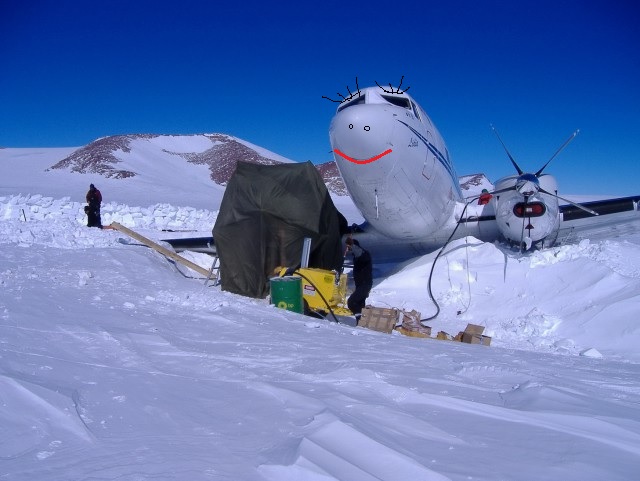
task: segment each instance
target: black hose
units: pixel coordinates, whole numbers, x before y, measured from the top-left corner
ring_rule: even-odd
[[[428,282],[428,290],[429,296],[431,300],[436,307],[436,313],[428,318],[421,319],[421,322],[425,321],[429,321],[434,319],[438,316],[440,312],[440,308],[438,303],[433,295],[432,290],[432,278],[435,267],[437,261],[453,238],[457,230],[460,225],[468,206],[472,202],[478,199],[481,196],[476,196],[471,198],[466,204],[461,214],[460,218],[451,234],[434,259],[430,272]]]

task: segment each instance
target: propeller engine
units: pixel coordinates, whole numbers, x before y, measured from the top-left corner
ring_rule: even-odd
[[[496,182],[495,189],[492,193],[495,204],[496,221],[498,228],[508,242],[518,245],[521,250],[527,250],[536,245],[552,245],[556,240],[560,224],[559,199],[571,204],[594,215],[598,215],[593,211],[557,195],[557,184],[554,177],[542,172],[549,164],[578,134],[578,129],[568,138],[545,164],[536,173],[526,173],[521,169],[508,150],[493,125],[492,128],[516,170],[518,175],[508,176]]]

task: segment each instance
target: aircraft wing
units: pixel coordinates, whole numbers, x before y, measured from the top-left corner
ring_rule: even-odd
[[[624,234],[640,231],[640,196],[627,197],[587,202],[579,204],[600,214],[595,216],[586,212],[571,204],[559,206],[562,217],[557,242],[561,244],[575,242],[586,238],[593,239],[614,238]]]
[[[177,253],[186,250],[214,255],[216,254],[215,242],[212,236],[207,237],[195,237],[187,238],[167,239],[163,239],[163,241],[169,243]]]
[[[613,238],[635,232],[640,232],[640,196],[636,196],[587,202],[580,204],[600,214],[594,216],[570,204],[560,205],[560,210],[562,217],[556,244],[574,243],[586,238],[594,240]],[[356,237],[374,254],[377,262],[389,262],[409,259],[437,249],[444,244],[450,232],[442,232],[420,242],[402,242],[382,236],[368,229],[366,221],[356,232]],[[495,222],[495,216],[490,206],[485,206],[482,212],[467,213],[454,238],[458,238],[468,235],[490,242],[500,237]],[[215,254],[215,244],[212,237],[201,237],[199,238],[165,239],[177,252],[185,250]]]
[[[560,205],[561,221],[556,244],[575,243],[587,238],[592,240],[609,239],[640,231],[640,195],[639,196],[593,201],[579,204],[598,213],[597,217],[571,204]],[[411,242],[388,238],[370,229],[369,223],[364,222],[353,235],[370,251],[376,263],[389,263],[405,261],[435,250],[444,245],[452,230],[444,229],[418,242]],[[496,222],[495,212],[492,205],[479,206],[474,201],[461,220],[452,239],[470,236],[485,242],[492,242],[501,238]]]

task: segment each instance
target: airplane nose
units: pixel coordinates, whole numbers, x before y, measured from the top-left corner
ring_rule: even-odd
[[[357,105],[346,108],[337,113],[332,122],[330,129],[330,138],[333,150],[338,150],[347,156],[359,160],[364,160],[374,158],[392,147],[390,141],[392,137],[395,121],[392,114],[385,110],[379,105]]]

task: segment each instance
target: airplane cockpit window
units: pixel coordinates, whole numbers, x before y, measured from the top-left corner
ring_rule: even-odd
[[[406,109],[411,110],[411,104],[409,99],[405,97],[397,96],[392,96],[382,95],[382,98],[388,102],[392,104]]]
[[[339,107],[337,111],[339,112],[349,107],[360,104],[364,104],[365,102],[365,95],[361,95],[350,101],[346,103],[345,103],[340,106]]]
[[[414,102],[411,102],[411,104],[413,108],[414,113],[417,119],[421,121],[421,116],[419,112],[419,110]]]

